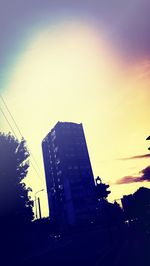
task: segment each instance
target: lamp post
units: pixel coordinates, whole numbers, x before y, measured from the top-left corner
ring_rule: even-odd
[[[44,189],[40,189],[42,190],[37,191],[34,196],[35,198],[35,209],[36,215],[36,219],[38,219],[37,208],[36,200],[37,201],[38,199],[39,216],[39,220],[40,219],[42,218],[41,213],[40,199],[39,196],[37,199],[36,195],[41,192],[45,190]]]

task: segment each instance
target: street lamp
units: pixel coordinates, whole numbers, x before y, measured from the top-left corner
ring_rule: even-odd
[[[38,219],[37,211],[37,207],[36,200],[38,200],[39,216],[40,220],[42,218],[41,213],[40,199],[39,196],[37,199],[36,196],[37,194],[45,190],[43,189],[42,189],[38,191],[34,194],[35,200],[35,209],[36,215],[36,219]]]

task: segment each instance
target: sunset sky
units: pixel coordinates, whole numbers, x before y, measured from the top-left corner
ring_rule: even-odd
[[[124,1],[116,0],[85,0],[78,1],[48,0],[5,0],[1,0],[0,7],[0,78],[1,82],[0,91],[27,142],[28,147],[34,156],[38,165],[32,159],[36,172],[31,164],[26,183],[33,188],[32,197],[36,191],[45,188],[44,192],[40,193],[43,217],[47,215],[47,203],[41,144],[42,140],[51,129],[58,121],[83,123],[94,175],[99,176],[110,185],[111,193],[108,200],[119,199],[124,194],[131,194],[140,186],[150,187],[150,183],[142,180],[150,180],[150,173],[140,179],[143,174],[141,171],[150,165],[150,157],[146,156],[150,142],[146,141],[146,137],[150,134],[150,28],[150,1],[142,0],[128,0]],[[0,131],[5,132],[11,131],[1,112],[0,119]],[[14,128],[19,139],[21,139],[2,101],[0,101],[0,106],[5,113]]]

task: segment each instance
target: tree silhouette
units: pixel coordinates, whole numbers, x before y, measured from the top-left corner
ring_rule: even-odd
[[[33,214],[32,210],[33,202],[28,194],[31,190],[30,188],[26,187],[26,185],[23,181],[26,176],[28,171],[29,163],[28,159],[29,157],[29,153],[26,147],[26,143],[23,138],[20,142],[16,139],[10,134],[4,134],[0,133],[0,215],[4,221],[11,220],[11,224],[20,225],[24,223],[30,222],[33,218]]]

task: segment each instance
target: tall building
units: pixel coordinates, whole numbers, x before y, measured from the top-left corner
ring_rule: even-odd
[[[78,224],[85,223],[85,221],[91,221],[95,204],[95,199],[94,192],[95,184],[91,165],[88,151],[84,133],[82,124],[79,124],[67,122],[58,122],[52,130],[48,134],[44,139],[42,143],[43,156],[44,162],[49,207],[50,215],[50,219],[58,224],[67,225],[73,225]]]

